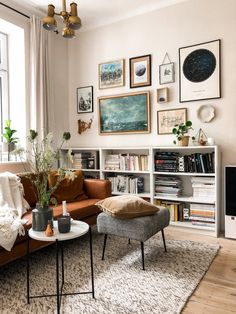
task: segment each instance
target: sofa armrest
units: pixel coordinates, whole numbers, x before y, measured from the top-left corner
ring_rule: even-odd
[[[90,179],[85,179],[84,182],[84,191],[88,198],[103,199],[104,199],[111,196],[111,182],[108,180]]]

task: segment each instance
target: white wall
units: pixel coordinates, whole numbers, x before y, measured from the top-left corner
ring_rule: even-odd
[[[235,56],[236,46],[236,40],[234,34],[236,27],[236,0],[190,0],[185,2],[126,20],[107,26],[85,32],[78,32],[77,38],[69,42],[69,54],[68,58],[69,66],[69,116],[70,130],[72,134],[72,146],[88,147],[111,146],[121,146],[172,145],[173,135],[157,135],[157,110],[184,107],[188,108],[188,118],[192,120],[195,135],[200,127],[204,130],[208,137],[214,137],[217,144],[221,145],[223,152],[223,163],[236,163],[236,138],[235,125],[236,107],[235,103],[236,95],[236,60]],[[209,41],[215,39],[222,39],[222,69],[221,73],[222,81],[222,99],[199,101],[179,104],[178,85],[178,48],[190,45]],[[99,136],[98,131],[98,112],[97,97],[104,95],[111,95],[142,90],[150,90],[151,94],[152,122],[150,134],[136,135],[113,135]],[[126,86],[121,88],[98,90],[98,63],[126,58]],[[129,71],[128,64],[129,58],[146,54],[152,54],[152,87],[129,89]],[[161,64],[166,51],[175,64],[176,74],[176,83],[161,86],[169,86],[171,101],[166,104],[156,104],[156,90],[158,86],[158,66]],[[94,85],[94,114],[77,114],[76,103],[76,87]],[[199,121],[196,113],[198,108],[204,104],[210,104],[216,107],[216,118],[210,123],[204,124]],[[77,120],[80,118],[87,121],[93,116],[94,120],[92,128],[81,135],[77,134]]]

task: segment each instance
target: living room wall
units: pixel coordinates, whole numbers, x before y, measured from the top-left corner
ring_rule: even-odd
[[[69,111],[69,123],[72,136],[71,145],[75,147],[142,146],[153,145],[172,145],[173,135],[157,135],[157,110],[181,108],[188,108],[188,118],[192,120],[194,129],[193,136],[201,127],[208,137],[213,137],[216,143],[222,146],[224,164],[235,163],[236,143],[235,123],[236,109],[235,103],[236,93],[236,78],[235,74],[236,66],[235,52],[236,48],[236,41],[232,33],[236,26],[235,12],[236,8],[236,2],[232,0],[223,1],[219,0],[190,0],[148,13],[84,32],[78,32],[76,39],[69,42],[68,60],[69,64],[69,105],[65,104],[65,110]],[[222,68],[221,72],[222,90],[222,98],[218,99],[179,103],[178,62],[178,48],[209,41],[216,39],[221,39],[222,48],[221,53]],[[151,134],[134,135],[99,135],[98,128],[98,112],[97,97],[104,95],[111,95],[148,90],[151,90]],[[98,90],[98,63],[105,62],[122,58],[126,59],[126,83],[124,87],[102,90]],[[129,58],[147,54],[152,54],[152,86],[143,88],[129,89]],[[94,85],[94,112],[90,114],[77,114],[76,87]],[[159,86],[158,69],[167,51],[173,63],[175,63],[175,83]],[[197,116],[197,109],[204,104],[214,105],[216,112],[216,118],[211,123],[201,123]],[[163,104],[157,104],[156,97],[156,88],[166,86],[170,88],[170,102]],[[77,119],[88,121],[93,118],[92,128],[79,135],[77,131]]]

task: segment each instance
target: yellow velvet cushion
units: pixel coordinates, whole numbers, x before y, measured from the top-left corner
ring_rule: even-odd
[[[146,201],[141,198],[136,196],[127,195],[124,195],[120,196],[116,196],[107,198],[96,203],[96,204],[100,209],[108,214],[117,218],[124,219],[128,219],[136,217],[151,215],[159,211],[158,207]]]
[[[70,180],[67,178],[63,179],[60,183],[56,190],[53,192],[52,197],[55,197],[59,205],[62,201],[66,200],[68,202],[73,202],[81,200],[84,200],[88,198],[85,194],[83,188],[83,174],[81,170],[77,170],[75,171],[76,177],[74,180]],[[57,171],[52,171],[49,175],[49,187],[51,187],[55,185],[57,181],[58,175]]]

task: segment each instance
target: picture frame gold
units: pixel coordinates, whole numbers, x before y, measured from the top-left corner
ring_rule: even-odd
[[[150,95],[149,91],[141,91],[143,92],[120,94],[121,95],[103,96],[98,98],[99,127],[99,131],[100,135],[121,134],[135,134],[150,133],[151,128],[150,121]]]
[[[107,62],[100,63],[98,66],[98,85],[99,89],[106,89],[110,88],[121,87],[125,85],[125,59],[117,59],[119,60],[115,60]]]
[[[150,55],[146,55],[130,58],[129,60],[130,80],[130,88],[135,88],[139,87],[150,86],[152,85],[151,64],[151,55],[149,54]]]
[[[163,110],[157,111],[157,128],[158,134],[172,134],[172,130],[176,124],[185,123],[187,120],[187,108],[178,108],[176,109]]]

